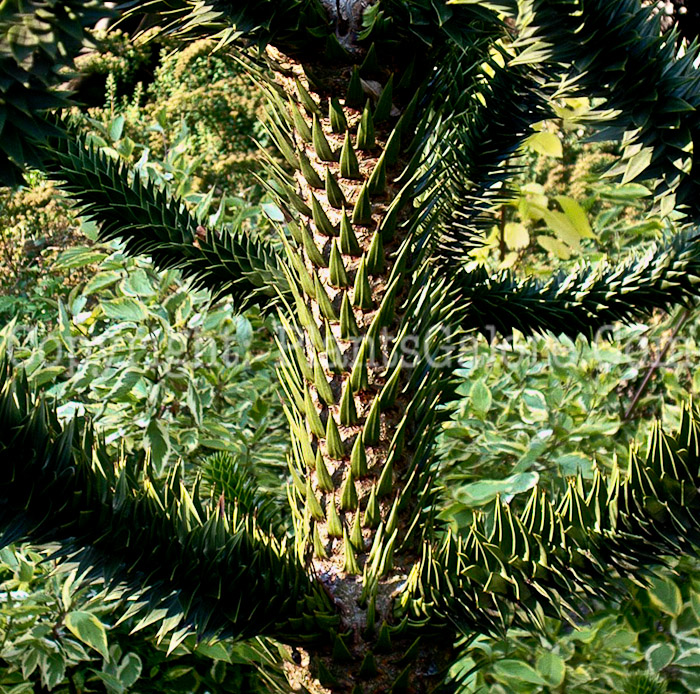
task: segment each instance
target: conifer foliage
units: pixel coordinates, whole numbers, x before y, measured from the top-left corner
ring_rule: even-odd
[[[46,117],[49,111],[68,105],[67,93],[51,88],[67,80],[73,60],[84,46],[88,45],[87,28],[95,25],[98,20],[109,15],[103,3],[92,0],[45,1],[19,0],[3,0],[0,4],[0,150],[0,183],[6,185],[20,182],[20,165],[27,164],[37,166],[41,161],[35,142],[61,131]]]
[[[65,103],[52,86],[84,41],[83,28],[94,20],[92,4],[6,1],[0,4],[0,124],[3,179],[12,182],[23,165],[41,165],[100,226],[102,238],[123,240],[127,253],[150,255],[160,268],[177,267],[201,285],[277,315],[286,332],[279,371],[291,441],[289,503],[294,522],[294,540],[277,535],[277,525],[256,515],[255,490],[222,457],[217,467],[231,497],[208,502],[174,475],[164,485],[121,461],[109,461],[87,422],[62,425],[18,375],[3,367],[0,407],[0,541],[60,542],[60,555],[134,593],[132,612],[160,624],[175,645],[189,633],[274,637],[299,649],[286,669],[297,691],[367,694],[440,691],[449,665],[457,633],[504,633],[512,624],[536,628],[546,616],[575,620],[588,599],[613,598],[624,579],[700,544],[700,449],[697,412],[687,408],[677,434],[654,431],[646,457],[632,450],[626,474],[573,480],[560,500],[536,488],[522,513],[499,499],[464,538],[448,533],[437,521],[439,464],[434,447],[459,342],[468,331],[535,332],[589,336],[604,322],[629,320],[692,299],[700,293],[700,240],[692,229],[700,214],[694,142],[700,134],[697,49],[676,54],[674,35],[662,35],[657,18],[637,0],[376,0],[238,0],[157,0],[130,5],[159,16],[164,30],[186,39],[214,35],[222,50],[236,51],[267,98],[266,129],[281,154],[259,174],[283,212],[277,245],[253,241],[244,232],[202,228],[178,199],[83,143],[77,126],[49,120],[46,112]],[[537,122],[547,117],[554,94],[583,94],[603,98],[598,125],[625,143],[618,176],[652,185],[660,206],[685,210],[689,228],[638,258],[623,259],[615,266],[584,267],[545,281],[464,269],[468,252],[480,243],[490,208],[509,196],[510,158]]]

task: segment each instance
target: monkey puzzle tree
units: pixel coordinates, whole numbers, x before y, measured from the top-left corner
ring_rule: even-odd
[[[159,13],[168,30],[184,36],[215,36],[246,65],[268,99],[267,131],[281,153],[259,176],[283,210],[277,246],[256,241],[237,231],[210,229],[168,193],[83,142],[77,128],[52,121],[46,110],[62,105],[49,87],[62,76],[55,68],[78,50],[96,4],[6,1],[0,5],[0,122],[4,180],[12,181],[24,163],[40,164],[100,226],[102,239],[120,239],[129,253],[149,255],[160,268],[178,267],[196,283],[277,315],[285,330],[279,374],[291,435],[289,506],[295,521],[291,544],[255,513],[254,492],[239,478],[233,498],[205,501],[176,475],[163,485],[127,461],[110,461],[88,423],[76,420],[64,427],[21,377],[5,371],[0,404],[0,523],[3,543],[25,540],[60,543],[59,553],[89,573],[129,589],[128,614],[159,622],[174,646],[188,635],[271,636],[298,649],[286,668],[291,686],[306,692],[425,692],[441,689],[458,633],[503,633],[513,624],[536,628],[547,615],[573,620],[587,599],[612,598],[624,579],[700,544],[700,441],[696,416],[690,409],[673,437],[655,429],[646,458],[631,450],[627,474],[572,480],[559,500],[536,488],[522,513],[500,500],[461,538],[438,524],[440,461],[433,450],[461,341],[472,331],[591,335],[601,326],[688,301],[700,292],[700,239],[690,230],[616,265],[584,266],[544,281],[465,268],[468,252],[478,244],[491,208],[509,196],[510,159],[536,123],[548,117],[553,95],[584,94],[605,100],[598,121],[626,148],[617,170],[624,180],[649,180],[663,210],[684,209],[690,227],[700,214],[694,141],[700,132],[697,51],[676,55],[674,37],[661,38],[657,20],[635,0],[462,0],[275,0],[131,3],[140,11]]]

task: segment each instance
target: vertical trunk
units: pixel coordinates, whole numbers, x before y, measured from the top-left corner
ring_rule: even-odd
[[[278,171],[282,203],[296,220],[289,225],[294,239],[285,239],[297,324],[286,326],[288,343],[280,377],[286,392],[293,447],[290,465],[294,483],[290,493],[299,552],[340,609],[342,625],[332,643],[311,646],[298,667],[290,666],[290,680],[313,692],[427,692],[433,689],[450,651],[450,642],[422,641],[395,609],[394,596],[404,586],[419,559],[411,540],[419,520],[419,485],[424,484],[414,438],[420,406],[398,335],[408,329],[401,310],[411,289],[403,272],[414,199],[396,179],[406,168],[405,145],[413,139],[411,120],[417,99],[402,104],[394,99],[394,77],[376,72],[382,81],[361,80],[357,68],[347,67],[331,71],[315,66],[311,85],[300,63],[269,49],[282,90],[271,94],[270,130],[294,175],[288,178]]]

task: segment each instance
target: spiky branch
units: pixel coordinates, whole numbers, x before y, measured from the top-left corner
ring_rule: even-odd
[[[432,86],[439,123],[432,133],[431,162],[435,168],[433,201],[440,213],[440,223],[434,231],[434,257],[438,257],[446,275],[453,273],[465,259],[469,250],[482,242],[485,230],[493,224],[493,207],[515,195],[508,187],[508,181],[518,169],[511,161],[522,144],[532,133],[532,126],[551,115],[551,104],[541,90],[538,75],[520,67],[499,64],[509,60],[509,54],[494,45],[494,37],[481,38],[469,51],[467,45],[448,57],[438,71]],[[475,53],[486,53],[489,49],[497,56],[478,62]],[[503,100],[504,92],[513,95],[513,99]]]
[[[651,8],[641,8],[639,0],[528,0],[523,7],[521,33],[515,45],[520,52],[517,62],[548,67],[554,77],[566,73],[565,92],[605,98],[605,107],[616,111],[603,114],[604,134],[609,139],[625,138],[626,154],[617,171],[626,180],[654,180],[657,195],[669,195],[678,204],[684,206],[691,218],[697,221],[700,211],[696,192],[700,179],[700,168],[693,142],[700,130],[700,75],[695,67],[699,48],[695,46],[678,55],[673,36],[661,34],[658,16],[651,16]]]
[[[54,88],[67,78],[64,68],[70,68],[74,59],[87,42],[87,28],[94,25],[99,19],[110,14],[101,2],[94,0],[69,0],[58,3],[49,3],[38,0],[9,0],[0,4],[0,185],[13,185],[21,182],[21,173],[25,166],[41,167],[41,157],[36,145],[49,137],[60,133],[54,121],[46,118],[50,112],[70,104],[67,93],[58,91]]]
[[[124,4],[132,14],[154,14],[164,23],[166,31],[187,39],[218,36],[227,40],[243,37],[248,41],[263,46],[271,44],[293,53],[308,52],[314,47],[323,49],[331,39],[338,45],[328,21],[328,16],[320,0],[133,0]]]
[[[496,333],[508,336],[515,328],[526,335],[547,330],[557,335],[594,337],[597,331],[619,321],[626,322],[648,316],[656,309],[667,309],[676,304],[687,305],[700,296],[700,238],[696,231],[679,234],[666,243],[657,244],[640,258],[634,257],[624,262],[582,267],[570,273],[560,273],[546,280],[530,278],[520,279],[510,272],[491,275],[484,269],[458,273],[453,285],[459,307],[455,314],[458,324],[475,328],[491,338]]]
[[[267,311],[275,309],[275,300],[288,294],[287,281],[281,268],[277,253],[269,244],[255,240],[241,230],[218,232],[200,225],[181,202],[138,172],[130,172],[124,163],[118,163],[92,146],[86,147],[81,137],[72,135],[53,140],[51,146],[42,150],[44,168],[78,204],[84,215],[98,222],[102,240],[122,240],[128,253],[149,255],[158,269],[177,268],[197,285],[206,287],[215,293],[232,295],[240,308],[256,304]]]
[[[692,219],[697,219],[697,172],[693,141],[700,129],[696,108],[700,103],[700,77],[694,66],[697,48],[677,57],[673,41],[662,37],[656,19],[635,0],[582,2],[577,0],[531,1],[524,3],[519,14],[519,34],[508,69],[497,71],[491,84],[521,70],[524,64],[535,69],[521,78],[534,81],[517,104],[532,102],[536,114],[546,115],[541,93],[561,89],[564,76],[564,92],[604,97],[610,110],[590,119],[593,125],[603,126],[602,137],[624,137],[626,155],[613,172],[625,180],[654,180],[657,195],[667,196],[667,204],[679,203]],[[458,249],[466,247],[462,236],[484,220],[489,201],[503,195],[503,190],[487,183],[499,181],[493,174],[485,179],[487,185],[471,194],[468,180],[461,188],[465,203],[455,214],[455,222],[446,224],[439,250],[445,258],[439,265],[455,279],[462,327],[509,334],[515,327],[527,334],[537,330],[552,330],[555,334],[590,335],[610,322],[648,315],[651,310],[689,301],[700,292],[694,279],[695,241],[690,233],[657,248],[641,261],[631,260],[621,266],[619,274],[615,268],[583,268],[567,276],[560,275],[544,282],[508,274],[489,278],[483,270],[470,274],[459,266],[463,260]],[[467,146],[457,148],[465,171],[471,170],[474,129],[466,127]],[[518,3],[505,0],[497,5],[518,17]],[[515,118],[517,105],[508,100],[511,120]],[[501,165],[495,172],[505,179],[506,168]],[[487,125],[501,121],[497,114]],[[475,138],[482,147],[489,140]]]
[[[200,503],[196,487],[190,494],[176,474],[165,487],[153,482],[147,473],[142,483],[136,470],[123,462],[114,465],[88,425],[75,421],[61,428],[52,409],[34,396],[22,377],[14,378],[3,364],[0,385],[0,431],[5,432],[0,448],[0,541],[3,545],[27,539],[40,543],[61,542],[58,555],[77,563],[88,578],[105,577],[109,583],[125,585],[140,596],[129,611],[131,615],[161,614],[165,618],[160,636],[173,632],[171,646],[180,642],[190,632],[244,637],[265,634],[303,640],[333,625],[335,618],[326,596],[310,581],[306,573],[281,542],[257,529],[254,522],[238,511],[232,498],[228,510],[220,505],[206,510]]]
[[[519,514],[498,498],[487,524],[477,519],[466,537],[448,535],[440,548],[426,547],[421,567],[416,568],[404,597],[406,606],[415,616],[441,620],[468,632],[503,634],[513,622],[529,627],[542,625],[543,616],[572,619],[586,600],[611,599],[625,589],[622,578],[647,576],[669,556],[696,551],[700,545],[700,499],[696,492],[700,477],[700,443],[697,413],[686,407],[676,436],[667,436],[657,424],[650,438],[647,456],[642,461],[632,449],[627,470],[608,477],[597,470],[591,483],[573,478],[561,500],[549,500],[545,491],[535,488],[525,509]]]

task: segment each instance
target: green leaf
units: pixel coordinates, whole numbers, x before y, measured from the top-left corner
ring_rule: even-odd
[[[120,139],[122,135],[125,122],[125,117],[120,114],[113,119],[109,127],[109,136],[112,141],[116,141]]]
[[[520,682],[526,682],[542,686],[545,686],[549,683],[529,665],[519,660],[509,659],[505,659],[495,663],[493,669],[495,674],[503,678]]]
[[[48,367],[41,368],[33,372],[29,381],[33,386],[41,386],[53,381],[66,370],[64,366],[46,366]]]
[[[236,321],[236,340],[238,344],[247,349],[251,342],[253,337],[253,329],[249,320],[243,316],[237,316]]]
[[[231,657],[226,647],[220,642],[212,644],[201,643],[196,647],[195,652],[196,653],[212,660],[221,661],[231,663]]]
[[[26,680],[32,674],[38,665],[40,653],[38,649],[34,648],[35,649],[27,649],[27,650],[22,657],[21,665],[22,671],[22,675]],[[31,694],[35,691],[31,688]]]
[[[679,656],[673,664],[677,667],[700,667],[700,649],[691,649],[686,651]]]
[[[483,379],[478,379],[472,386],[470,390],[470,397],[473,408],[478,412],[476,413],[483,415],[487,413],[491,407],[493,398],[490,390],[484,383]]]
[[[92,241],[97,241],[99,237],[99,227],[98,223],[93,220],[86,220],[83,216],[79,220],[80,228],[80,232],[87,238]]]
[[[586,644],[590,644],[597,638],[600,629],[600,625],[596,627],[586,627],[578,628],[573,632],[569,638],[573,641],[579,641]]]
[[[266,216],[273,222],[282,223],[286,220],[285,219],[284,213],[280,210],[279,206],[271,202],[265,202],[261,204],[261,207]]]
[[[194,380],[189,380],[186,399],[187,405],[197,425],[200,426],[202,422],[202,403],[196,386]]]
[[[523,420],[528,423],[532,423],[546,421],[549,419],[549,410],[544,395],[539,391],[532,389],[527,389],[523,391],[520,403],[520,413]]]
[[[61,589],[61,598],[63,609],[68,612],[73,601],[72,592],[71,592],[75,582],[76,575],[76,571],[71,571],[64,582]]]
[[[142,372],[138,369],[132,367],[124,370],[119,375],[116,382],[105,398],[106,401],[119,400],[123,400],[130,392],[142,376]]]
[[[63,344],[65,346],[69,347],[71,340],[71,332],[72,322],[64,303],[59,297],[58,304],[58,328],[59,338]]]
[[[630,647],[636,643],[638,638],[638,634],[630,629],[623,628],[615,631],[605,637],[605,646],[611,650],[623,650]]]
[[[590,478],[593,473],[593,460],[591,457],[581,453],[567,453],[556,458],[555,461],[558,466],[560,471],[563,476],[573,476],[580,473],[584,478]]]
[[[547,681],[548,685],[555,688],[561,686],[564,681],[566,672],[566,665],[564,660],[557,654],[550,652],[546,652],[539,656],[537,660],[536,667],[537,672]]]
[[[157,471],[162,471],[170,453],[170,440],[165,428],[157,419],[151,419],[146,430],[145,441],[151,452],[152,460],[154,466]]]
[[[651,646],[645,653],[645,658],[649,664],[650,668],[655,672],[659,672],[669,665],[673,660],[676,653],[676,649],[672,644],[666,643],[658,643]]]
[[[139,322],[145,320],[148,315],[146,307],[140,302],[132,298],[124,297],[120,297],[102,303],[102,307],[104,312],[107,317],[121,321],[128,321]]]
[[[133,297],[150,296],[154,295],[156,291],[151,280],[143,269],[138,268],[128,274],[121,285],[121,290],[125,295]]]
[[[123,658],[117,670],[117,675],[122,685],[127,689],[133,686],[140,677],[142,672],[143,666],[141,658],[135,653],[128,653]]]
[[[600,189],[598,193],[602,200],[627,204],[651,195],[651,191],[642,184],[630,183],[629,184],[616,186],[607,186]]]
[[[65,618],[65,624],[74,636],[87,645],[98,651],[105,658],[109,657],[106,631],[105,627],[94,614],[83,611],[70,611]]]
[[[700,593],[693,590],[690,597],[691,606],[697,618],[700,619]]]
[[[497,495],[508,496],[523,493],[536,485],[539,480],[539,474],[535,472],[526,472],[513,475],[503,480],[483,480],[462,486],[455,493],[455,499],[469,506],[478,506],[491,502]]]
[[[110,694],[122,694],[126,691],[119,679],[109,672],[101,671],[96,671],[95,674],[106,686],[107,691]]]
[[[21,583],[27,583],[31,581],[34,575],[34,565],[26,561],[20,557],[19,560],[19,565],[18,578]]]
[[[655,577],[651,579],[651,586],[648,592],[651,602],[659,609],[665,613],[676,617],[680,615],[683,608],[683,602],[680,589],[671,579]]]
[[[103,260],[108,256],[104,252],[87,247],[75,247],[62,252],[54,264],[54,269],[62,270],[79,268],[94,264]]]
[[[89,295],[114,284],[124,276],[121,272],[111,270],[109,271],[99,272],[90,279],[83,289],[83,295]]]
[[[59,652],[49,654],[46,658],[46,666],[43,668],[45,681],[47,689],[51,690],[55,687],[64,679],[66,671],[66,662],[64,656]]]
[[[571,431],[570,434],[583,435],[594,435],[613,436],[620,430],[620,422],[618,418],[590,418]]]

